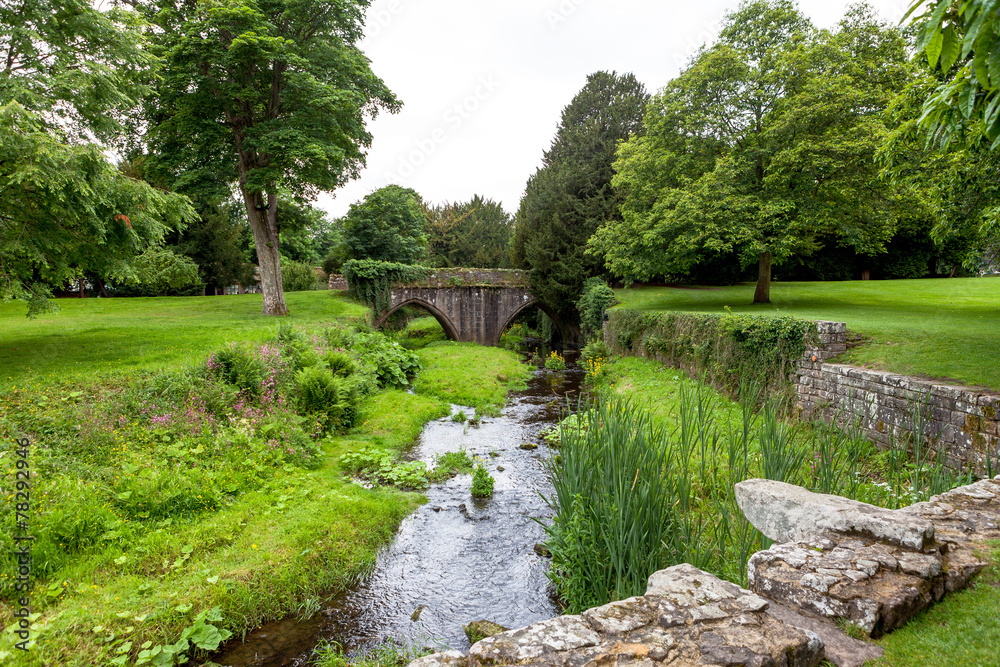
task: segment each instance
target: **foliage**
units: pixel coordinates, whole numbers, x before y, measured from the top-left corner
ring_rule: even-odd
[[[261,273],[265,315],[287,315],[282,293],[280,258],[279,200],[307,201],[319,191],[336,189],[359,173],[372,139],[364,123],[381,109],[397,111],[400,102],[372,72],[367,59],[355,45],[363,34],[364,1],[334,2],[327,0],[236,1],[221,5],[191,3],[165,4],[144,0],[137,3],[156,25],[153,51],[165,61],[165,74],[156,84],[157,98],[148,106],[150,153],[172,184],[203,178],[214,182],[236,182],[254,238]]]
[[[281,264],[282,266],[283,286],[285,291],[290,292],[312,290],[320,289],[320,284],[313,266],[307,263],[299,262],[288,260],[283,260]]]
[[[552,566],[549,573],[569,613],[578,613],[585,609],[644,593],[647,576],[661,567],[668,544],[676,538],[678,523],[670,479],[661,472],[672,465],[672,454],[666,434],[650,424],[648,416],[624,400],[613,399],[588,410],[588,423],[601,423],[601,428],[560,429],[560,462],[548,461],[548,467],[555,491],[549,502],[557,514],[551,525],[546,527],[548,548],[552,554]]]
[[[634,310],[617,309],[610,311],[609,332],[611,350],[619,354],[655,355],[669,365],[685,369],[726,390],[736,391],[742,378],[751,378],[777,392],[785,393],[790,389],[789,374],[805,351],[807,342],[817,336],[814,322],[783,316],[768,316],[741,314],[647,313]]]
[[[370,483],[393,486],[405,490],[422,490],[429,486],[426,464],[419,461],[400,462],[396,453],[386,449],[364,448],[357,451],[342,455],[339,460],[342,467],[347,471]]]
[[[916,48],[926,59],[932,69],[939,69],[943,80],[925,103],[921,123],[932,141],[945,145],[958,138],[973,146],[984,141],[990,144],[990,151],[1000,145],[1000,50],[997,31],[1000,27],[994,4],[988,0],[972,0],[962,3],[921,0],[914,0],[907,14],[911,15],[926,6],[924,13],[915,16],[913,22],[918,28]]]
[[[187,257],[177,253],[167,247],[156,247],[147,250],[135,260],[134,264],[138,282],[152,290],[156,296],[165,295],[172,290],[178,290],[201,283],[197,265]]]
[[[472,476],[471,491],[471,495],[476,498],[487,498],[492,497],[495,483],[494,479],[487,469],[483,460],[477,460]]]
[[[545,367],[550,370],[557,371],[562,371],[566,369],[566,364],[565,360],[558,352],[553,350],[545,360]]]
[[[608,359],[611,355],[610,351],[602,338],[592,339],[580,352],[580,360],[586,362],[595,359]]]
[[[325,427],[339,430],[349,428],[354,425],[357,417],[357,406],[360,396],[358,385],[354,380],[334,375],[329,369],[318,365],[303,369],[296,374],[295,379],[299,394],[299,408],[301,412],[319,416]]]
[[[590,412],[583,411],[571,414],[557,424],[546,430],[542,436],[543,440],[550,446],[555,447],[559,447],[565,437],[564,432],[570,432],[575,433],[587,430],[590,425]]]
[[[135,262],[143,250],[160,244],[168,230],[182,227],[194,214],[184,198],[160,192],[146,184],[124,177],[107,162],[100,146],[89,144],[70,145],[59,130],[51,128],[36,115],[15,102],[0,99],[0,195],[5,203],[0,234],[0,298],[7,300],[14,298],[27,302],[30,317],[51,306],[45,300],[52,286],[60,286],[87,272],[123,282],[137,278]]]
[[[860,428],[845,419],[846,431],[819,424],[784,422],[778,417],[781,409],[774,401],[763,399],[759,385],[742,384],[739,403],[727,401],[702,383],[695,383],[654,361],[626,358],[615,362],[608,379],[599,386],[601,400],[584,408],[575,424],[566,419],[558,431],[560,456],[549,463],[556,493],[550,501],[558,513],[549,531],[548,547],[553,553],[552,577],[570,612],[643,592],[645,574],[683,561],[745,586],[747,558],[762,547],[762,537],[746,520],[735,501],[734,484],[746,479],[766,477],[895,509],[971,481],[969,475],[958,475],[924,459],[911,459],[906,453],[908,438],[895,441],[888,456],[862,437]],[[907,427],[919,439],[920,405],[916,404]]]
[[[504,349],[512,351],[518,351],[523,347],[525,339],[536,334],[523,323],[516,323],[509,326],[501,336],[499,341],[498,346]]]
[[[414,264],[424,256],[427,240],[424,231],[426,218],[420,207],[420,197],[414,190],[396,185],[389,185],[367,195],[363,201],[353,204],[342,221],[344,240],[347,257],[352,260],[368,260],[380,262],[395,262],[403,264]]]
[[[757,303],[769,301],[771,263],[818,251],[820,235],[832,235],[841,244],[868,255],[880,254],[896,228],[896,218],[905,207],[898,190],[880,179],[874,156],[888,132],[884,111],[912,74],[905,41],[899,30],[878,22],[869,7],[852,7],[835,32],[816,31],[790,0],[756,0],[727,15],[718,42],[699,51],[688,67],[650,102],[644,123],[645,130],[619,148],[614,187],[623,195],[622,217],[603,226],[592,239],[591,248],[602,257],[611,273],[627,281],[646,280],[656,275],[682,276],[703,262],[736,252],[743,265],[758,264]]]
[[[363,368],[369,368],[373,373],[380,387],[406,387],[422,366],[419,356],[412,351],[406,349],[398,343],[377,332],[359,332],[356,337],[352,349],[358,357]]]
[[[465,474],[472,473],[474,468],[475,463],[464,448],[456,452],[448,452],[435,457],[435,467],[428,475],[429,479],[434,482],[442,482],[458,474]]]
[[[350,657],[345,653],[340,645],[323,641],[313,650],[316,657],[316,667],[404,667],[414,660],[428,653],[427,649],[420,649],[397,644],[391,639],[377,645],[370,651],[360,656]]]
[[[342,271],[354,296],[370,307],[377,313],[381,313],[388,309],[391,297],[390,292],[393,284],[399,282],[404,283],[418,281],[425,277],[429,269],[425,267],[401,263],[368,259],[360,260],[354,259],[343,263]]]
[[[508,268],[511,264],[509,254],[510,241],[513,231],[512,217],[498,203],[477,195],[471,201],[437,206],[425,206],[429,261],[432,266],[451,267]]]
[[[468,418],[463,410],[459,410],[458,412],[454,413],[451,417],[451,421],[458,423],[465,423],[468,419]]]
[[[590,341],[600,336],[602,330],[605,312],[610,307],[616,303],[616,298],[613,291],[601,277],[592,277],[585,281],[583,287],[583,293],[577,304],[577,309],[580,315],[581,332],[585,340]]]
[[[567,324],[576,321],[575,306],[587,278],[601,272],[601,260],[585,254],[585,243],[602,223],[620,218],[620,197],[611,189],[612,165],[617,144],[641,130],[642,116],[648,97],[644,87],[632,74],[598,72],[588,76],[587,83],[564,110],[552,146],[544,154],[542,167],[529,179],[517,213],[513,247],[513,264],[532,269],[532,292]]]

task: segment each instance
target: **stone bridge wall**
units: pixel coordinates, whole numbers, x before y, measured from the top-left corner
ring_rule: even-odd
[[[464,268],[440,268],[430,270],[424,280],[408,284],[399,287],[409,287],[413,286],[439,288],[473,286],[510,287],[530,287],[530,271],[498,269]]]

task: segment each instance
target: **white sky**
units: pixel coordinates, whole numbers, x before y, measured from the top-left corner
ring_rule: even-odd
[[[363,175],[333,194],[323,194],[316,204],[337,218],[346,213],[349,206],[377,188],[393,183],[413,188],[429,202],[463,201],[478,193],[501,202],[508,212],[515,213],[527,180],[537,168],[556,131],[562,110],[585,84],[587,74],[600,70],[633,72],[652,94],[677,75],[699,46],[716,38],[724,12],[736,10],[739,0],[499,0],[374,0],[368,13],[366,37],[359,46],[372,61],[372,68],[404,104],[398,115],[382,114],[368,126],[374,137]],[[850,3],[840,0],[799,0],[800,9],[820,28],[836,25]],[[908,7],[908,0],[869,0],[881,18],[897,23]]]

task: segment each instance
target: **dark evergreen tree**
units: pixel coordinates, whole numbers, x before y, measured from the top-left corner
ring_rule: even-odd
[[[621,217],[619,198],[611,187],[612,165],[618,144],[641,129],[643,116],[649,97],[644,87],[633,75],[601,72],[590,75],[585,86],[565,109],[554,142],[543,157],[543,165],[529,180],[517,214],[512,252],[515,265],[532,269],[532,288],[535,293],[563,323],[565,333],[573,335],[578,319],[575,307],[586,278],[602,273],[602,259],[586,254],[587,241],[601,224]]]
[[[432,265],[447,267],[506,268],[510,266],[510,243],[513,230],[513,220],[500,204],[477,195],[471,201],[424,208],[427,218],[428,249]]]

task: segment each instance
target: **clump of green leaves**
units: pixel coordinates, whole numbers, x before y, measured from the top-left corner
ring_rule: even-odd
[[[566,363],[564,358],[556,351],[552,351],[549,356],[545,360],[545,367],[550,370],[557,371],[561,371],[566,369]]]
[[[295,382],[299,392],[299,408],[301,412],[319,416],[325,427],[333,429],[349,428],[355,423],[357,416],[357,405],[360,397],[357,384],[350,378],[335,375],[326,367],[318,365],[300,370],[295,377]]]
[[[482,461],[478,461],[473,472],[471,491],[472,496],[478,498],[488,498],[492,496],[495,482],[495,480],[486,468]]]
[[[450,417],[452,421],[458,423],[465,423],[468,419],[464,411],[460,410]]]
[[[339,461],[344,470],[371,484],[393,486],[405,490],[423,490],[429,486],[428,476],[426,464],[419,461],[401,462],[395,453],[389,450],[371,447],[366,447],[357,451],[341,455]]]
[[[604,316],[607,309],[616,303],[615,294],[602,277],[591,277],[584,282],[582,295],[577,304],[577,308],[580,314],[581,331],[585,340],[592,341],[600,338],[603,325]]]
[[[428,475],[430,480],[434,482],[439,482],[459,474],[464,474],[471,473],[474,468],[474,461],[468,454],[466,450],[462,449],[456,452],[448,452],[436,457],[434,469]]]

